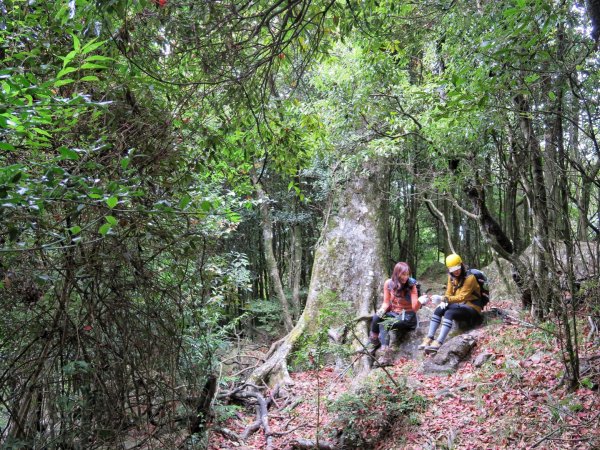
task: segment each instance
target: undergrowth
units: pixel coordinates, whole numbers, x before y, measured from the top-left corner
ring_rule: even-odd
[[[413,424],[417,422],[417,412],[422,409],[425,404],[425,399],[406,387],[405,380],[397,387],[390,385],[389,379],[383,374],[377,374],[355,393],[348,392],[343,394],[328,406],[329,411],[333,414],[334,418],[328,426],[329,432],[339,439],[341,448],[353,449],[358,448],[367,450],[372,448],[393,429],[403,425]]]

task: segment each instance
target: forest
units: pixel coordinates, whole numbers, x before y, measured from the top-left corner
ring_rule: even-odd
[[[0,0],[0,449],[393,449],[600,448],[600,141],[600,0]],[[436,317],[432,303],[418,311],[415,331],[390,334],[391,361],[383,363],[369,346],[371,317],[381,308],[385,283],[399,261],[407,263],[424,296],[443,295],[453,269],[444,262],[452,253],[487,275],[491,298],[474,327],[451,321],[452,333],[436,354],[424,354],[417,346]]]

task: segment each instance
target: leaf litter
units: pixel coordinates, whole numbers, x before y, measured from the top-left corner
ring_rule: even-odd
[[[600,449],[600,397],[598,390],[582,387],[570,393],[561,384],[563,368],[558,347],[549,339],[539,339],[534,329],[500,322],[486,325],[470,357],[451,375],[438,376],[424,375],[421,370],[422,360],[397,359],[387,370],[397,380],[407,378],[411,390],[426,399],[426,405],[412,416],[410,420],[396,426],[374,446],[375,450],[410,449],[494,449],[503,448],[526,449]],[[286,388],[285,397],[277,400],[278,406],[271,409],[269,415],[273,449],[288,450],[296,439],[315,440],[316,434],[328,428],[333,419],[325,405],[351,389],[353,379],[346,374],[342,377],[331,366],[318,370],[291,373],[294,385]],[[209,449],[266,449],[266,439],[262,430],[253,434],[244,442],[237,442],[215,432],[210,434]],[[225,427],[241,435],[245,426],[255,420],[254,410],[248,410],[226,421]],[[579,357],[595,362],[596,376],[600,363],[600,350],[595,342],[583,342]],[[491,353],[491,358],[479,368],[472,364],[480,353]]]

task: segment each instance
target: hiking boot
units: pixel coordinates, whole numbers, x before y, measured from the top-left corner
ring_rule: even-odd
[[[369,340],[369,344],[367,346],[367,351],[372,354],[376,354],[375,353],[381,346],[381,342],[378,337],[374,337],[376,338],[371,337]]]
[[[382,353],[380,357],[378,358],[377,363],[378,363],[379,367],[389,366],[393,365],[392,350],[388,347],[387,347],[380,353]]]
[[[430,346],[433,341],[433,339],[428,337],[425,337],[422,342],[418,347],[419,350],[425,349],[426,347]]]
[[[425,348],[425,352],[428,353],[436,353],[438,350],[442,345],[443,344],[437,341],[438,340],[433,340],[430,345]]]

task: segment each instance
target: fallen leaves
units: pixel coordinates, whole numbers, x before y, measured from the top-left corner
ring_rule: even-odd
[[[456,373],[445,376],[425,376],[420,371],[422,360],[399,359],[388,369],[395,379],[406,377],[411,379],[410,387],[427,401],[427,407],[411,418],[412,425],[394,427],[389,437],[381,440],[375,445],[375,450],[442,448],[468,449],[525,448],[564,449],[587,449],[600,448],[600,397],[597,392],[582,388],[570,393],[557,386],[563,371],[559,350],[552,347],[553,342],[535,342],[534,330],[516,325],[493,324],[485,327],[470,361],[464,362]],[[349,377],[340,379],[332,366],[322,370],[290,374],[296,384],[289,388],[289,399],[303,397],[304,401],[287,413],[275,413],[270,420],[272,432],[283,434],[272,437],[275,450],[290,450],[292,440],[299,438],[314,439],[317,432],[321,431],[333,420],[324,405],[349,389],[353,380]],[[257,433],[243,445],[230,442],[215,434],[212,435],[209,448],[213,450],[230,448],[262,449],[266,442],[263,433]],[[599,364],[598,346],[586,343],[582,346],[587,357]],[[483,352],[493,355],[478,368],[471,363]],[[230,419],[226,426],[237,432],[243,430],[243,423],[236,419]],[[245,411],[250,422],[254,416],[254,411]],[[279,401],[284,412],[286,400]],[[369,411],[357,411],[358,416]]]

